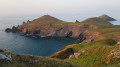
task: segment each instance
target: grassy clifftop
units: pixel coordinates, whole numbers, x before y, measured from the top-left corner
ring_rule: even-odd
[[[63,54],[63,56],[68,53],[70,53],[70,51],[65,53],[65,51],[64,53],[65,49],[72,49],[74,53],[73,52],[74,56],[74,57],[71,58],[70,55],[72,55],[72,52],[66,56],[68,56],[65,60],[65,61],[72,62],[81,66],[82,67],[88,67],[92,66],[90,67],[97,66],[95,67],[106,66],[111,66],[111,65],[115,66],[119,66],[119,62],[120,62],[119,58],[107,57],[111,54],[111,50],[112,51],[118,47],[120,46],[116,45],[117,42],[115,40],[109,39],[104,39],[106,40],[101,40],[95,41],[88,43],[75,44],[67,46],[63,49],[52,55],[51,56],[55,58],[56,57],[58,58],[60,54]],[[113,60],[108,60],[111,59]]]

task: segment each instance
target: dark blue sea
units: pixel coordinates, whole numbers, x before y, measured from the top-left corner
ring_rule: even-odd
[[[15,15],[13,16],[0,16],[0,49],[4,49],[11,52],[15,54],[25,54],[32,55],[45,56],[49,56],[49,55],[58,51],[64,47],[71,44],[76,44],[80,42],[76,41],[76,39],[68,38],[52,38],[50,37],[48,38],[49,37],[45,38],[47,37],[42,38],[38,38],[30,37],[20,36],[19,33],[7,33],[3,31],[7,28],[11,28],[13,26],[21,25],[23,21],[32,20],[37,18],[43,15]],[[72,21],[74,22],[76,20],[82,21],[90,17],[92,17],[92,14],[91,16],[83,15],[78,15],[72,16],[74,15],[68,16],[70,15],[65,16],[59,15],[55,16],[57,15],[52,15],[62,20],[68,21]],[[116,19],[119,21],[113,22],[112,23],[116,25],[120,25],[119,18]]]

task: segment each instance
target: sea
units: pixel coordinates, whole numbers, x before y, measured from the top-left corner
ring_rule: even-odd
[[[3,16],[3,15],[1,16],[0,14],[0,49],[6,50],[13,53],[14,54],[25,54],[29,55],[42,56],[48,56],[58,51],[68,45],[81,43],[75,40],[77,39],[70,38],[66,38],[52,37],[41,37],[43,38],[28,37],[22,36],[18,33],[13,33],[9,32],[11,33],[4,32],[6,28],[12,28],[12,26],[17,26],[22,24],[24,22],[22,21],[33,20],[40,17],[41,15],[42,17],[41,13],[40,15],[7,15]],[[83,21],[84,20],[88,18],[96,16],[97,15],[83,15],[79,14],[73,15],[65,15],[57,14],[59,15],[52,14],[54,15],[50,15],[53,16],[59,19],[70,22],[75,22],[75,20]],[[110,22],[115,25],[120,25],[120,17],[118,17],[114,18],[118,21]]]

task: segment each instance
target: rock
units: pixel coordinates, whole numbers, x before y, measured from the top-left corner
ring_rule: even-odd
[[[4,50],[0,49],[0,52],[4,52]]]
[[[82,55],[82,53],[75,53],[71,55],[70,54],[69,59],[74,58],[79,58],[80,55]]]
[[[12,62],[12,60],[11,55],[5,56],[7,55],[1,54],[0,55],[0,60],[6,60]]]
[[[4,30],[6,31],[4,32],[12,32],[12,29],[8,28]]]
[[[77,21],[76,19],[75,23],[79,23],[78,19]]]
[[[85,53],[86,51],[87,50],[83,50],[82,53]]]
[[[31,21],[29,20],[26,22],[29,23]]]
[[[25,22],[22,23],[25,24]]]
[[[52,58],[56,58],[63,59],[69,58],[70,55],[74,54],[73,49],[71,48],[66,48],[62,49],[60,52],[55,53],[49,56]]]
[[[107,59],[108,59],[106,63],[109,63],[107,64],[114,62],[116,58],[117,59],[120,59],[120,48],[118,44],[117,44],[115,49],[112,50],[107,57]]]

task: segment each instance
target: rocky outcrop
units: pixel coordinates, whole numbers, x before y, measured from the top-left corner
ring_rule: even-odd
[[[117,61],[117,59],[120,59],[120,43],[118,43],[115,47],[109,54],[107,57],[107,63],[106,61],[107,64],[112,63],[115,61]]]
[[[77,21],[76,19],[75,23],[79,23],[78,19]]]
[[[18,27],[13,26],[12,29],[10,28],[5,29],[5,32],[17,32],[18,31]]]
[[[77,58],[82,54],[80,53],[75,53],[71,55],[70,54],[69,59],[73,58]]]
[[[63,59],[70,58],[68,57],[72,54],[74,54],[74,52],[72,48],[65,48],[61,49],[61,51],[53,54],[48,57],[55,58]]]
[[[7,28],[6,30],[5,28],[5,32],[12,32],[12,29],[11,28]]]

